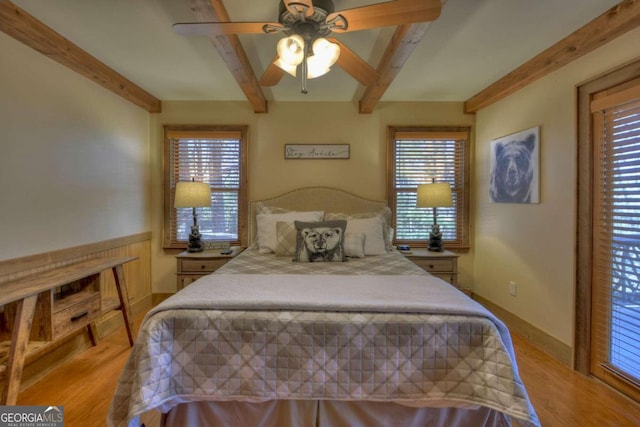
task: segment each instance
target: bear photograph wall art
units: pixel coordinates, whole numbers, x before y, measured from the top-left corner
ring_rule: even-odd
[[[501,203],[539,203],[539,159],[540,127],[534,127],[529,129],[496,139],[491,141],[490,170],[490,198],[492,202]]]

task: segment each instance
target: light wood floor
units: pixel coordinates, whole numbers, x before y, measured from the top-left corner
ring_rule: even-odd
[[[545,354],[520,337],[513,335],[520,372],[543,427],[583,427],[640,426],[640,406],[599,382],[576,373]],[[89,349],[21,393],[17,405],[64,405],[65,427],[103,426],[116,382],[128,356],[130,349],[124,328],[102,340],[98,346]],[[157,425],[158,416],[145,419],[147,427]],[[136,323],[136,328],[140,321],[140,317]]]

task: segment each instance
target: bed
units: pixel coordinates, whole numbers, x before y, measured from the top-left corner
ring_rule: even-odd
[[[391,247],[390,211],[384,201],[371,201],[334,188],[314,187],[295,190],[273,198],[250,203],[249,230],[252,245],[214,274],[203,277],[155,307],[146,315],[126,366],[120,376],[107,421],[109,426],[139,426],[139,416],[147,411],[160,410],[165,425],[250,426],[448,426],[511,426],[513,421],[525,427],[540,425],[519,375],[509,332],[503,323],[477,303],[441,279],[427,274]],[[341,235],[342,258],[337,262],[301,262],[308,231],[327,230]],[[327,228],[308,228],[321,222]]]

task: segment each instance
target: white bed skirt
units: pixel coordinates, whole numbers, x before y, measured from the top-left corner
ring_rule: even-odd
[[[272,427],[388,427],[507,427],[512,425],[509,416],[502,413],[485,407],[463,408],[416,408],[390,402],[307,400],[274,400],[265,402],[240,402],[236,401],[216,402],[195,402],[180,404],[171,410],[164,419],[164,425],[168,427],[189,426],[233,427],[238,426]]]

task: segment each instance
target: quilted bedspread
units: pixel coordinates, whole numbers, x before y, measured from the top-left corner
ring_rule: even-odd
[[[264,401],[275,399],[317,399],[394,401],[418,406],[481,405],[508,414],[524,426],[540,426],[519,376],[509,334],[504,325],[484,308],[441,280],[428,275],[360,276],[213,274],[197,281],[159,305],[147,315],[116,390],[108,418],[109,426],[137,426],[137,415],[155,408],[165,412],[181,402],[216,400]]]

